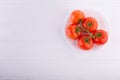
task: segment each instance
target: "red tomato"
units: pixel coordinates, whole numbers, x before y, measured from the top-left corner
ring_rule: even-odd
[[[74,40],[78,39],[81,34],[80,28],[75,24],[70,24],[67,28],[66,30],[66,34],[69,38]]]
[[[86,20],[83,21],[83,27],[91,32],[95,31],[97,29],[98,25],[97,21],[92,17],[88,17],[84,19]]]
[[[87,50],[91,49],[94,45],[93,39],[91,37],[87,36],[82,36],[78,41],[78,46],[83,49],[86,50]]]
[[[67,28],[66,30],[66,34],[70,39],[77,40],[81,34],[80,28],[75,24],[70,24]]]
[[[74,10],[71,14],[70,16],[70,20],[71,22],[77,24],[75,23],[79,23],[79,21],[83,21],[85,17],[84,13],[82,11],[78,10]]]
[[[95,37],[94,42],[97,44],[105,44],[108,40],[108,35],[106,31],[102,30],[97,30],[93,33]]]

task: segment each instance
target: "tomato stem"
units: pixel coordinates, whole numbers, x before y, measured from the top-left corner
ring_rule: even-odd
[[[92,22],[88,22],[87,25],[89,27],[93,26],[92,25]]]
[[[83,27],[82,22],[83,21],[79,21],[79,24],[78,24],[81,29],[82,30],[88,33],[90,37],[95,38],[95,36],[91,33],[89,33],[91,32],[87,30]]]

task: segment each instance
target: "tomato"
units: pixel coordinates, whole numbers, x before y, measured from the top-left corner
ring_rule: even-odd
[[[66,34],[69,38],[74,40],[78,39],[81,34],[80,28],[75,24],[70,24],[67,28],[66,30]]]
[[[83,21],[83,27],[91,32],[95,31],[97,29],[98,25],[97,21],[92,17],[88,17],[84,19],[86,20]]]
[[[96,30],[93,34],[95,37],[94,42],[97,44],[105,44],[108,40],[108,35],[106,31],[102,30]]]
[[[85,17],[84,13],[82,11],[78,10],[74,10],[71,14],[70,16],[70,20],[71,22],[77,24],[75,23],[79,23],[79,21],[83,21]]]
[[[93,39],[91,37],[87,36],[82,36],[78,41],[78,46],[83,49],[86,50],[87,50],[91,49],[94,45]]]

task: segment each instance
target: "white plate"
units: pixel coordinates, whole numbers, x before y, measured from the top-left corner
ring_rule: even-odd
[[[104,17],[105,16],[101,16],[103,15],[98,12],[94,10],[88,9],[78,9],[82,11],[83,11],[86,17],[93,17],[97,20],[98,24],[98,29],[102,29],[106,31],[107,31],[107,32],[109,36],[109,27],[107,22]],[[66,42],[69,47],[70,45],[70,51],[72,49],[77,51],[84,52],[86,51],[81,49],[80,49],[77,44],[77,40],[72,40],[68,38],[65,34],[65,30],[66,28],[70,23],[69,18],[71,13],[71,11],[69,15],[68,13],[68,16],[66,18],[66,23],[63,29],[63,31],[64,35],[63,33]],[[93,48],[90,50],[86,50],[89,51],[97,51],[102,49],[106,44],[102,45],[97,45],[95,44]]]

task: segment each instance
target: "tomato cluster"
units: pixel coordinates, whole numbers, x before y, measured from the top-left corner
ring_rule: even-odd
[[[78,10],[74,10],[71,14],[69,19],[70,19],[71,24],[68,25],[66,29],[66,34],[68,37],[69,38],[73,40],[78,40],[78,46],[83,49],[86,50],[92,49],[91,48],[95,45],[93,44],[98,44],[100,45],[105,44],[108,40],[108,35],[106,31],[101,29],[96,29],[98,28],[98,24],[95,18],[91,17],[85,17],[85,15],[82,11]]]

